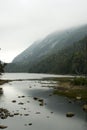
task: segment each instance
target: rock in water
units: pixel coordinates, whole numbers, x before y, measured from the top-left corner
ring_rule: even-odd
[[[73,112],[69,112],[65,114],[67,115],[65,116],[69,117],[73,117],[75,114]]]
[[[4,89],[0,88],[0,94],[3,94],[3,90]]]
[[[81,100],[83,98],[79,96],[78,97],[77,95],[76,100]]]
[[[7,126],[1,125],[0,124],[0,129],[4,129],[8,127]]]
[[[87,111],[87,104],[83,105],[83,109],[86,113]]]

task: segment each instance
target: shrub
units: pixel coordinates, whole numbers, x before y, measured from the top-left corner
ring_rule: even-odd
[[[76,77],[72,80],[72,84],[75,85],[87,85],[87,78],[83,77]]]

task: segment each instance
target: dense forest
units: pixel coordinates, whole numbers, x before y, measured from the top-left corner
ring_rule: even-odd
[[[66,47],[59,51],[53,54],[49,55],[45,56],[47,57],[43,57],[43,59],[39,62],[31,67],[29,70],[29,72],[45,73],[49,73],[64,74],[87,74],[87,37],[86,35],[84,39],[83,37],[83,39],[79,41],[74,43],[75,44],[70,44],[70,46]]]

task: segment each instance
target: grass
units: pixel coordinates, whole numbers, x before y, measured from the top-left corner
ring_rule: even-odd
[[[59,78],[55,78],[51,79],[54,81],[58,81],[58,85],[54,91],[54,94],[68,96],[66,97],[72,98],[81,97],[82,99],[87,101],[87,79],[82,77],[76,77],[78,78],[74,77],[76,78],[72,77],[57,77]],[[4,84],[5,83],[11,82],[11,80],[0,80],[0,85]],[[14,79],[13,81],[15,81]]]
[[[87,100],[87,82],[86,84],[87,79],[85,78],[80,77],[76,78],[71,78],[67,77],[69,78],[58,78],[58,87],[54,90],[54,94],[63,95],[68,97],[71,98],[81,97],[83,100]]]
[[[72,81],[71,83],[74,85],[80,85],[87,86],[87,78],[83,77],[76,78],[76,76]]]
[[[0,80],[0,85],[4,85],[2,84],[7,83],[10,81],[6,80]]]

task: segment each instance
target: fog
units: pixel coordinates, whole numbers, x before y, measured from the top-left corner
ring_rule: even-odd
[[[0,49],[1,47],[0,54],[0,60],[7,62],[11,62],[13,58],[21,52],[28,47],[35,41],[43,38],[47,35],[57,30],[61,30],[72,27],[82,25],[87,23],[87,0],[0,0]]]

